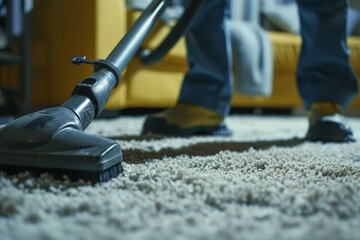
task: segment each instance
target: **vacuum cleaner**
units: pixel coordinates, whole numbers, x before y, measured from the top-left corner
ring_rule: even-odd
[[[73,59],[73,64],[91,64],[94,68],[93,74],[82,81],[76,86],[70,98],[60,106],[42,110],[17,118],[0,130],[0,170],[9,174],[17,174],[21,172],[29,171],[36,176],[46,173],[50,174],[56,179],[61,179],[65,176],[74,181],[80,179],[94,183],[105,182],[120,175],[123,171],[121,146],[117,142],[97,135],[84,132],[91,122],[100,114],[108,100],[112,89],[118,85],[123,71],[134,56],[138,55],[144,64],[153,64],[161,59],[187,30],[204,1],[202,0],[191,1],[184,13],[170,33],[154,51],[140,48],[142,44],[161,17],[167,7],[171,4],[171,0],[153,0],[143,12],[127,33],[116,46],[106,59],[99,59],[95,61],[86,60],[85,57],[77,57]]]

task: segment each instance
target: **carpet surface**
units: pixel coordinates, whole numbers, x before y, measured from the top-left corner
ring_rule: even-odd
[[[12,177],[0,172],[0,239],[62,239],[268,239],[360,239],[360,143],[338,144],[307,143],[301,140],[307,128],[306,118],[302,117],[231,116],[227,120],[228,125],[234,132],[234,136],[227,138],[201,137],[181,138],[166,138],[159,136],[138,136],[144,118],[121,117],[117,119],[96,121],[89,127],[88,131],[115,139],[121,144],[124,156],[125,174],[106,183],[93,186],[81,181],[55,180],[46,174],[36,179],[26,172]],[[356,137],[360,138],[360,118],[349,118]]]

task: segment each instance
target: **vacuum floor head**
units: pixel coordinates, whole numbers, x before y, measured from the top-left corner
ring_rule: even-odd
[[[44,173],[48,173],[55,178],[62,179],[66,176],[71,180],[78,180],[91,181],[92,183],[105,182],[119,175],[123,170],[121,163],[122,161],[122,155],[120,146],[117,142],[92,134],[82,131],[79,120],[72,110],[64,107],[57,107],[36,112],[17,119],[5,127],[0,130],[0,170],[10,174],[15,174],[21,172],[28,171],[38,175]]]

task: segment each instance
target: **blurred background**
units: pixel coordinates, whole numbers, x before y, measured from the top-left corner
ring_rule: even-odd
[[[75,85],[92,73],[93,69],[90,65],[73,65],[70,60],[76,56],[86,56],[90,61],[106,57],[134,22],[149,1],[145,0],[75,0],[0,0],[0,113],[1,121],[7,121],[15,116],[20,115],[42,108],[60,105],[69,98]],[[239,33],[236,26],[245,22],[263,29],[272,48],[270,53],[262,53],[265,58],[271,59],[271,92],[267,94],[249,94],[245,91],[234,90],[234,96],[232,107],[232,112],[284,114],[302,113],[302,104],[297,91],[295,73],[301,43],[299,21],[295,1],[289,0],[233,0],[232,34]],[[123,73],[121,84],[114,90],[103,115],[145,113],[173,106],[176,102],[184,73],[187,69],[185,44],[182,38],[163,60],[152,66],[144,66],[135,58]],[[351,62],[357,74],[360,75],[360,37],[358,1],[352,1],[348,19],[349,45],[352,53]],[[181,0],[176,0],[144,45],[150,49],[155,48],[171,29],[183,11]],[[357,114],[360,107],[360,98],[357,97],[349,110],[352,114]],[[233,42],[235,48],[237,43],[235,38]],[[241,56],[234,55],[234,59]]]

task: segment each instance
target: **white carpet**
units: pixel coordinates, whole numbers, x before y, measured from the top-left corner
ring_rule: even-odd
[[[143,118],[126,118],[95,122],[89,127],[89,131],[112,137],[119,137],[125,157],[125,174],[105,184],[91,186],[82,182],[56,181],[45,175],[36,180],[27,174],[12,177],[0,172],[0,239],[62,239],[250,239],[360,239],[360,143],[340,144],[303,143],[293,138],[303,136],[307,127],[305,117],[286,117],[232,116],[226,121],[235,134],[230,138],[195,137],[191,138],[143,138],[138,136]],[[360,138],[360,118],[349,118],[357,138]]]

